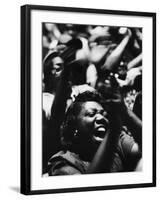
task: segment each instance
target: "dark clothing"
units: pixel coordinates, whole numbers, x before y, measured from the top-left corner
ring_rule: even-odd
[[[69,151],[60,151],[52,157],[49,161],[50,170],[49,171],[49,175],[66,175],[81,174],[85,174],[89,165],[90,165],[90,162],[83,161],[79,156],[79,155]],[[122,172],[131,171],[133,170],[134,162],[135,162],[141,157],[138,154],[136,160],[135,158],[133,159],[131,155],[131,150],[135,142],[133,138],[124,132],[122,132],[120,136],[118,145],[117,150],[114,154],[113,164],[111,168],[111,172]]]

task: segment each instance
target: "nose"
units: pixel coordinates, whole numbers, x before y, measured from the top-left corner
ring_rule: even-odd
[[[99,120],[100,120],[105,117],[100,113],[97,113],[96,115],[96,119]]]
[[[98,124],[102,124],[107,125],[108,123],[108,121],[105,117],[105,116],[100,113],[97,113],[96,116],[96,123]]]

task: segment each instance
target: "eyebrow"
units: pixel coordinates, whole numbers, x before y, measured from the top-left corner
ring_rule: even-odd
[[[105,111],[103,108],[99,109],[95,108],[90,108],[87,110],[85,111],[96,111],[100,112]]]

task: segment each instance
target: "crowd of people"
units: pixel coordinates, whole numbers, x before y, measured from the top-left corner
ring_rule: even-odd
[[[64,24],[43,23],[43,53],[43,137],[42,174],[47,176],[58,175],[84,174],[95,173],[124,172],[142,170],[142,32],[141,28],[101,26],[99,25],[86,25]]]

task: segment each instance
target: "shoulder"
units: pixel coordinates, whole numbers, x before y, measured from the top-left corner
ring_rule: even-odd
[[[134,156],[138,155],[137,156],[141,154],[141,152],[139,146],[135,141],[132,135],[125,129],[123,129],[120,135],[119,142],[119,147],[122,151],[125,157],[129,156],[133,156],[136,155]]]
[[[89,164],[89,163],[86,162],[80,159],[78,155],[72,152],[68,151],[61,151],[51,157],[48,164],[50,169],[49,171],[49,175],[66,175],[77,174],[81,174],[85,173],[86,170]]]
[[[118,148],[119,154],[120,154],[123,161],[124,167],[126,172],[127,171],[135,171],[136,169],[137,164],[142,157],[142,153],[140,148],[138,144],[138,142],[137,144],[131,134],[126,132],[127,131],[122,131],[121,135],[120,136]]]

